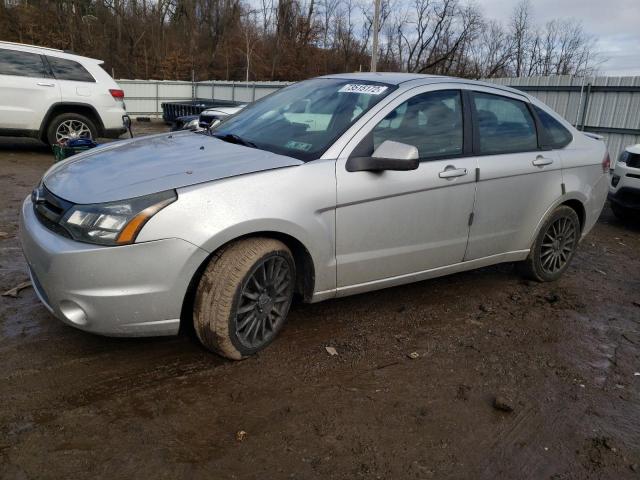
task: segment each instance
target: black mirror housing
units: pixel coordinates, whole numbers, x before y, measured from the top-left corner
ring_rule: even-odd
[[[365,171],[372,171],[372,172],[388,170],[397,171],[407,171],[417,169],[419,165],[419,159],[401,159],[372,157],[352,157],[347,160],[346,165],[346,170],[350,172]]]
[[[371,156],[349,158],[346,164],[346,169],[351,172],[358,171],[382,171],[386,170],[405,171],[418,169],[419,163],[419,154],[418,150],[415,146],[389,140],[386,140],[379,146],[375,150]]]

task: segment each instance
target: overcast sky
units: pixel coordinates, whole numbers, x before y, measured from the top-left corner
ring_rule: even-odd
[[[640,0],[531,0],[532,10],[535,23],[541,25],[554,18],[574,18],[582,21],[585,31],[596,38],[602,59],[609,59],[598,67],[603,74],[613,76],[640,75]],[[518,0],[474,0],[482,8],[487,17],[506,22]]]

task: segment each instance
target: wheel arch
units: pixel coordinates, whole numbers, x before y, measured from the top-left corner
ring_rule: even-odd
[[[583,232],[586,220],[586,210],[584,205],[579,199],[574,198],[563,202],[559,206],[563,206],[561,205],[567,206],[573,209],[576,213],[580,222],[580,231]]]
[[[104,125],[100,116],[95,107],[87,103],[73,102],[59,102],[50,106],[42,120],[39,132],[39,138],[46,142],[47,131],[50,121],[58,115],[66,113],[75,113],[86,116],[93,121],[98,129],[100,136],[104,131]]]
[[[260,237],[271,238],[281,241],[290,249],[294,258],[296,269],[296,284],[295,293],[299,295],[304,302],[309,302],[313,296],[315,285],[315,266],[311,255],[308,249],[300,240],[289,234],[277,231],[264,230],[243,234],[227,241],[218,247],[208,255],[195,272],[189,284],[183,300],[181,315],[181,328],[192,329],[191,320],[192,316],[193,304],[198,286],[203,273],[213,256],[230,243],[250,238]]]
[[[576,211],[580,222],[581,234],[584,230],[586,219],[586,211],[585,204],[587,199],[581,192],[575,192],[570,194],[566,194],[562,197],[557,199],[545,212],[543,216],[539,220],[534,230],[529,242],[529,247],[531,249],[539,233],[541,228],[548,217],[559,207],[564,205],[569,207]]]

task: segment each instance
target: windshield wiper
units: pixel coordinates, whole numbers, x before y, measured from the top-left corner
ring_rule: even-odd
[[[258,148],[256,144],[250,141],[246,140],[239,136],[235,134],[231,133],[226,133],[228,134],[224,134],[218,135],[214,134],[213,136],[229,143],[240,144],[238,145],[246,146],[252,148]]]

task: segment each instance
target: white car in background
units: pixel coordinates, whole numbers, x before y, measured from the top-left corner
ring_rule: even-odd
[[[609,190],[609,199],[612,210],[617,217],[623,220],[629,220],[633,218],[640,218],[640,144],[636,144],[628,147],[622,152],[611,173],[611,180]]]
[[[65,139],[88,138],[117,138],[126,131],[127,121],[123,90],[101,67],[102,61],[72,54],[59,50],[0,41],[0,136],[37,138],[49,144],[53,144]]]

